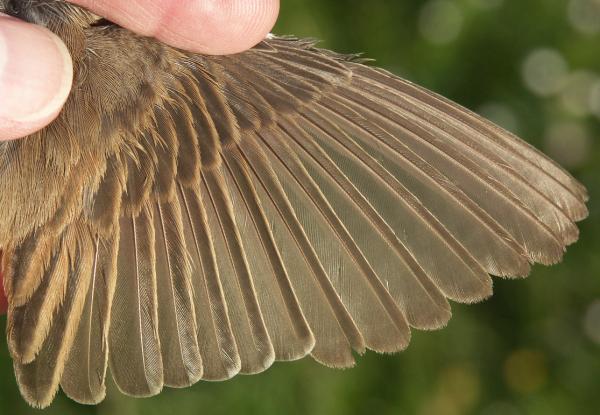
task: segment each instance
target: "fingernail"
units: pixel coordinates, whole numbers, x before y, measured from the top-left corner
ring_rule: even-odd
[[[22,22],[16,19],[0,16],[0,140],[21,137],[31,133],[47,124],[58,115],[70,91],[72,80],[72,62],[67,48],[55,35],[41,27]]]

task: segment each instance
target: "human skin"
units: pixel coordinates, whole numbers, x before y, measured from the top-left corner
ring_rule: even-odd
[[[152,36],[173,46],[205,54],[228,54],[240,52],[253,46],[265,37],[273,27],[279,12],[279,0],[132,0],[125,2],[118,0],[71,0],[114,22],[146,36]],[[4,92],[0,103],[0,140],[18,139],[42,128],[56,118],[69,95],[72,79],[72,62],[66,48],[56,36],[44,28],[26,23],[0,13],[0,90]],[[5,314],[7,306],[4,291],[0,288],[0,312]],[[2,274],[0,268],[0,287],[2,286]]]

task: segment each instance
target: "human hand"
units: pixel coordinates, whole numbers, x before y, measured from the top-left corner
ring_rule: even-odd
[[[85,7],[106,18],[143,35],[153,36],[173,46],[205,54],[227,54],[240,52],[253,46],[265,37],[274,25],[279,9],[279,0],[141,0],[124,2],[117,0],[72,0],[71,2]],[[46,29],[0,14],[0,90],[2,94],[0,101],[0,140],[14,139],[28,135],[50,123],[59,113],[70,92],[72,77],[72,62],[66,48],[58,38]],[[6,300],[0,288],[0,313],[6,311]],[[2,286],[2,277],[0,269],[0,287]]]

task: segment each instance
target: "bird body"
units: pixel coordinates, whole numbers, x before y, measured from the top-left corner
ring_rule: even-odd
[[[532,263],[555,264],[579,234],[575,222],[587,217],[585,188],[559,166],[520,139],[448,100],[358,59],[317,48],[312,40],[272,37],[246,52],[229,56],[206,56],[182,51],[128,31],[78,7],[58,0],[3,0],[0,10],[48,28],[62,38],[74,58],[74,88],[60,116],[46,129],[17,141],[0,143],[0,241],[9,307],[7,337],[21,394],[35,407],[49,406],[59,388],[77,402],[95,404],[104,398],[107,367],[122,392],[135,396],[155,396],[164,386],[184,387],[201,380],[218,380],[263,371],[276,360],[294,360],[309,355],[331,368],[353,366],[352,351],[398,352],[408,346],[411,328],[428,330],[443,327],[451,316],[448,300],[471,303],[492,295],[491,274],[504,277],[526,276]]]

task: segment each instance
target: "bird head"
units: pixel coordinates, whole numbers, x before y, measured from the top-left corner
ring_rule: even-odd
[[[7,14],[25,21],[43,26],[52,29],[58,25],[63,25],[67,24],[85,27],[98,20],[99,17],[88,11],[82,8],[69,3],[63,0],[0,0],[0,12]]]

